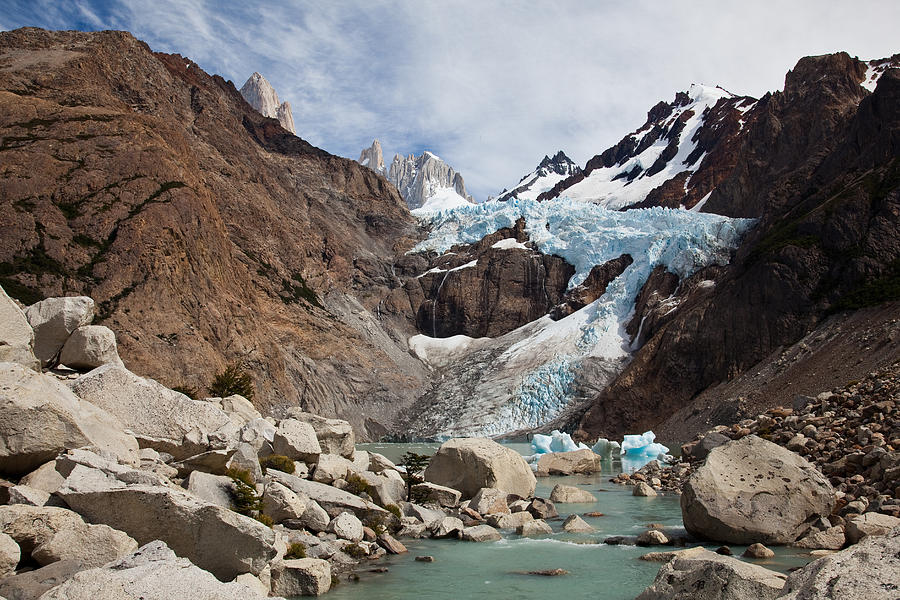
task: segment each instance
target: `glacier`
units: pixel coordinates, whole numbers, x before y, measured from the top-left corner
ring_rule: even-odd
[[[582,282],[593,267],[628,253],[635,261],[609,285],[605,294],[594,302],[557,322],[546,316],[499,337],[474,339],[456,336],[447,342],[420,334],[410,339],[410,349],[433,368],[449,370],[449,376],[435,395],[432,412],[418,432],[422,436],[481,435],[495,436],[521,429],[537,428],[560,414],[575,398],[575,381],[586,359],[604,363],[609,379],[623,369],[633,351],[625,326],[633,314],[636,296],[654,268],[662,265],[683,280],[705,266],[727,264],[742,236],[755,222],[751,219],[734,219],[718,215],[657,207],[619,211],[591,203],[564,198],[542,202],[520,199],[462,205],[449,210],[423,211],[416,216],[431,230],[429,236],[409,251],[444,253],[457,244],[471,244],[502,228],[511,227],[522,217],[529,238],[543,254],[557,254],[577,269],[568,284],[570,288]],[[471,356],[465,378],[450,372],[455,366],[463,363]],[[488,414],[482,419],[460,413],[475,408]],[[471,368],[487,364],[492,366],[473,376]],[[475,379],[464,392],[459,381]]]

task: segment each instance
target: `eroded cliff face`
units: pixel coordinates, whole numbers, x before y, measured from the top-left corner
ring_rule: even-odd
[[[654,426],[706,388],[729,380],[753,367],[777,348],[795,343],[835,310],[852,309],[896,298],[900,251],[900,70],[885,70],[872,94],[860,85],[867,79],[867,65],[843,53],[802,59],[786,77],[785,90],[762,100],[755,124],[746,132],[733,168],[712,193],[703,210],[734,216],[748,216],[760,219],[728,267],[703,270],[673,290],[673,282],[659,276],[650,278],[640,296],[630,333],[641,329],[642,348],[615,382],[596,397],[580,422],[582,436],[613,435]],[[707,393],[705,401],[716,403]]]
[[[252,109],[230,82],[208,75],[184,57],[153,53],[145,44],[122,32],[78,33],[23,29],[0,34],[0,274],[4,288],[28,304],[43,296],[87,294],[99,301],[99,320],[119,332],[119,350],[130,369],[168,384],[205,386],[226,364],[237,360],[255,375],[261,409],[300,405],[316,413],[343,416],[371,438],[389,428],[396,413],[415,398],[425,378],[422,365],[406,352],[406,338],[414,333],[412,310],[392,267],[393,257],[412,246],[419,232],[395,189],[368,169],[315,148]]]

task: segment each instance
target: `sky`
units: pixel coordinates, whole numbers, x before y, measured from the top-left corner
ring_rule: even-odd
[[[783,87],[784,75],[800,57],[844,50],[865,60],[900,53],[900,2],[867,0],[646,1],[642,0],[392,0],[284,0],[276,2],[230,2],[223,0],[0,0],[0,31],[25,26],[82,30],[123,29],[148,43],[154,50],[184,54],[209,72],[222,75],[240,87],[253,71],[259,71],[273,84],[281,100],[291,103],[298,136],[330,152],[355,159],[378,137],[389,161],[394,152],[406,154],[432,150],[463,175],[469,192],[479,201],[515,184],[547,155],[562,149],[580,166],[642,124],[651,106],[696,83],[721,86],[732,92],[756,97]]]

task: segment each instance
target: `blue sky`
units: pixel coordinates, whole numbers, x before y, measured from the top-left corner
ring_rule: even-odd
[[[229,2],[206,0],[0,0],[0,30],[30,25],[56,29],[125,29],[157,50],[185,54],[209,72],[221,74],[239,87],[253,71],[260,71],[292,106],[298,135],[331,152],[353,158],[377,136],[387,153],[432,150],[463,174],[470,192],[479,200],[513,185],[545,156],[561,148],[580,165],[643,123],[648,108],[697,82],[756,96],[782,87],[784,75],[801,56],[843,50],[864,59],[885,57],[900,51],[896,28],[900,20],[900,1],[765,0],[741,2],[703,0],[681,2],[629,0],[533,1],[442,0]]]

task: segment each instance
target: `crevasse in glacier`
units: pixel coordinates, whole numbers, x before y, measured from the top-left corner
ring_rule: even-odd
[[[598,205],[564,199],[541,202],[517,199],[472,205],[417,215],[431,230],[430,236],[410,251],[446,252],[455,244],[472,244],[503,227],[512,227],[520,217],[525,220],[527,234],[542,253],[559,255],[575,266],[576,272],[568,284],[570,288],[582,282],[593,267],[629,253],[635,261],[607,287],[606,293],[596,301],[557,322],[546,316],[496,340],[508,344],[495,363],[500,368],[522,371],[506,402],[496,410],[496,418],[468,435],[497,435],[517,429],[535,427],[551,420],[571,402],[571,385],[580,362],[589,357],[618,362],[629,359],[632,349],[624,327],[633,313],[635,298],[653,269],[660,264],[683,279],[705,266],[727,264],[743,233],[752,225],[753,221],[676,209],[652,208],[621,211],[609,210]],[[412,339],[411,346],[424,346],[421,342]]]

